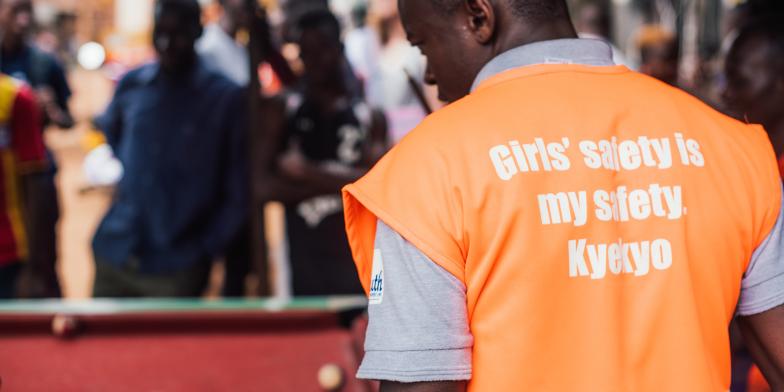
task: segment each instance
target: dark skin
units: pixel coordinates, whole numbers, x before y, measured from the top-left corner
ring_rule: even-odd
[[[763,38],[756,36],[734,45],[731,49],[726,60],[726,68],[727,86],[722,98],[730,114],[741,120],[763,125],[769,135],[778,157],[784,154],[784,113],[781,109],[784,102],[784,55],[772,45]]]
[[[296,144],[290,145],[288,150],[281,155],[272,149],[280,145],[284,135],[285,121],[284,123],[285,103],[280,100],[274,100],[267,105],[270,135],[260,153],[271,158],[260,160],[262,177],[256,179],[255,190],[262,200],[275,200],[285,202],[296,202],[322,194],[339,192],[346,184],[356,181],[386,152],[386,120],[381,112],[374,110],[370,133],[370,142],[365,144],[361,152],[361,159],[356,165],[343,167],[339,170],[321,166],[307,160]],[[305,94],[310,102],[315,102],[321,113],[327,116],[338,109],[339,101],[351,98],[343,78],[343,64],[344,59],[342,44],[327,32],[315,28],[303,31],[298,42],[304,67]]]
[[[169,6],[164,6],[156,11],[153,35],[153,44],[158,55],[161,71],[170,78],[177,79],[188,73],[195,65],[197,57],[194,45],[196,41],[202,34],[202,27],[199,20],[195,18],[184,18],[177,7]]]
[[[414,0],[400,0],[398,4],[403,24],[410,42],[421,49],[428,61],[426,81],[438,85],[440,99],[451,102],[460,99],[469,93],[472,82],[483,66],[500,53],[528,43],[561,38],[576,38],[576,34],[568,17],[534,23],[515,17],[505,1],[481,0],[463,0],[460,7],[451,16],[435,10],[430,1]],[[784,391],[784,337],[781,333],[781,327],[784,323],[784,307],[780,307],[761,314],[740,319],[740,324],[752,342],[753,351],[762,371],[771,383],[774,391]],[[468,385],[463,382],[401,383],[381,382],[381,392],[443,392],[464,391]]]
[[[577,38],[576,33],[568,18],[551,21],[546,24],[533,24],[516,17],[508,7],[506,1],[479,0],[463,0],[459,8],[450,15],[434,8],[430,1],[403,0],[399,2],[400,15],[408,38],[412,45],[419,47],[427,59],[426,83],[438,86],[439,99],[448,102],[453,102],[467,95],[475,77],[484,65],[501,53],[528,43],[561,38]]]
[[[784,153],[784,114],[780,111],[784,100],[784,79],[782,75],[784,55],[763,38],[757,36],[738,43],[732,47],[726,61],[727,88],[723,94],[724,103],[731,114],[741,120],[764,125],[778,157]],[[784,306],[758,315],[738,318],[738,325],[742,333],[744,342],[774,391],[784,391],[784,336],[781,332],[781,325],[784,325]]]
[[[31,33],[33,25],[33,6],[31,0],[1,0],[0,5],[0,24],[2,44],[0,47],[3,57],[9,57],[22,50]],[[62,128],[71,128],[74,122],[69,113],[58,105],[53,90],[48,87],[39,87],[35,92],[38,103],[43,112],[52,123]]]
[[[503,52],[533,42],[564,38],[576,38],[577,34],[568,17],[543,23],[530,23],[515,16],[504,1],[480,0],[464,0],[455,12],[445,15],[441,10],[436,10],[429,1],[415,0],[402,0],[398,2],[401,19],[409,41],[420,49],[427,58],[426,83],[437,86],[439,99],[448,102],[453,102],[467,95],[476,76],[484,65]],[[381,392],[457,392],[466,390],[467,382],[398,383],[386,381],[381,383]]]
[[[673,86],[677,86],[678,74],[678,49],[675,40],[664,40],[651,44],[642,49],[646,53],[644,63],[640,67],[640,72],[646,74]]]

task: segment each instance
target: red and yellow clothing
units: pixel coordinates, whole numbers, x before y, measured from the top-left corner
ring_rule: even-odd
[[[687,94],[619,66],[592,67],[568,64],[523,66],[486,79],[473,94],[436,113],[402,141],[367,176],[343,191],[347,229],[362,284],[369,290],[377,218],[465,284],[470,329],[474,337],[472,391],[536,390],[545,391],[595,390],[600,391],[725,391],[730,384],[730,353],[727,327],[735,312],[742,278],[754,251],[774,227],[781,205],[781,185],[771,145],[761,127],[744,125],[714,111]]]
[[[31,90],[17,81],[5,75],[0,75],[0,266],[25,259],[28,252],[25,230],[22,217],[23,207],[19,179],[24,172],[43,167],[46,157],[41,130],[41,119],[38,107]]]

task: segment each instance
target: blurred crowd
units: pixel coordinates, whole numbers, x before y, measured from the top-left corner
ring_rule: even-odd
[[[285,208],[285,246],[275,257],[285,260],[287,292],[293,295],[361,294],[345,236],[340,188],[360,177],[393,145],[441,103],[427,85],[427,65],[419,52],[407,42],[393,1],[360,1],[293,0],[277,3],[274,11],[253,0],[217,0],[212,4],[190,0],[156,0],[150,43],[157,55],[144,64],[121,72],[109,105],[89,121],[95,132],[84,170],[91,186],[112,188],[112,201],[91,242],[95,264],[94,297],[195,297],[203,294],[215,260],[224,262],[223,296],[245,296],[249,276],[259,276],[261,294],[269,294],[270,272],[265,232],[264,205],[275,201]],[[58,209],[57,164],[44,145],[43,131],[61,132],[74,126],[66,67],[75,67],[74,14],[60,14],[47,29],[35,25],[33,0],[0,0],[0,192],[0,298],[59,297],[61,292],[56,271]],[[778,156],[784,156],[784,6],[776,0],[747,0],[723,12],[716,45],[689,49],[688,30],[678,23],[681,2],[666,0],[636,1],[642,19],[633,36],[617,39],[612,2],[597,0],[574,1],[572,15],[582,38],[606,40],[613,45],[615,62],[681,88],[731,116],[765,126]]]
[[[393,1],[350,1],[336,15],[326,0],[286,1],[272,12],[253,0],[216,0],[214,18],[207,18],[198,0],[156,0],[151,44],[158,56],[145,64],[122,73],[108,107],[90,121],[96,135],[84,167],[92,186],[112,188],[112,204],[96,229],[92,244],[95,264],[94,297],[197,297],[203,294],[216,259],[225,264],[222,292],[226,297],[247,295],[248,276],[259,276],[261,294],[269,294],[268,252],[265,233],[264,204],[277,201],[285,210],[285,246],[277,256],[287,268],[284,291],[296,296],[362,293],[345,236],[340,188],[360,177],[393,145],[440,104],[427,84],[427,67],[421,54],[407,42]],[[0,0],[0,299],[58,297],[62,294],[56,270],[59,209],[56,161],[44,145],[43,132],[61,132],[74,126],[66,68],[74,65],[73,14],[61,14],[49,29],[35,25],[33,0]],[[685,30],[671,22],[681,2],[666,0],[639,1],[644,17],[632,38],[617,39],[610,1],[575,0],[572,14],[581,37],[612,42],[616,62],[680,88],[733,117],[765,127],[784,168],[784,1],[749,0],[736,5],[722,14],[718,46],[688,51]]]

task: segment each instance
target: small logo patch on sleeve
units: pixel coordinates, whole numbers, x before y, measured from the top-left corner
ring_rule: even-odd
[[[369,305],[374,305],[381,304],[383,299],[383,286],[384,282],[383,261],[382,255],[380,249],[375,249],[374,254],[372,267],[371,280],[369,299]]]

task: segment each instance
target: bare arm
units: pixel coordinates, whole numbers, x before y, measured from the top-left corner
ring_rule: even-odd
[[[400,383],[385,381],[381,383],[380,392],[461,392],[466,391],[466,382],[462,381],[436,382],[408,383]]]
[[[738,318],[738,323],[748,348],[763,374],[771,386],[773,392],[784,392],[784,305],[783,305],[762,313],[750,316]]]
[[[278,149],[282,142],[285,122],[285,102],[279,98],[271,98],[262,100],[259,110],[264,121],[264,126],[262,130],[254,130],[262,133],[252,140],[254,144],[251,161],[254,168],[253,189],[254,199],[258,202],[262,203],[273,200],[284,202],[294,202],[318,195],[319,193],[306,187],[299,186],[280,176],[275,170],[275,161],[278,157]]]

